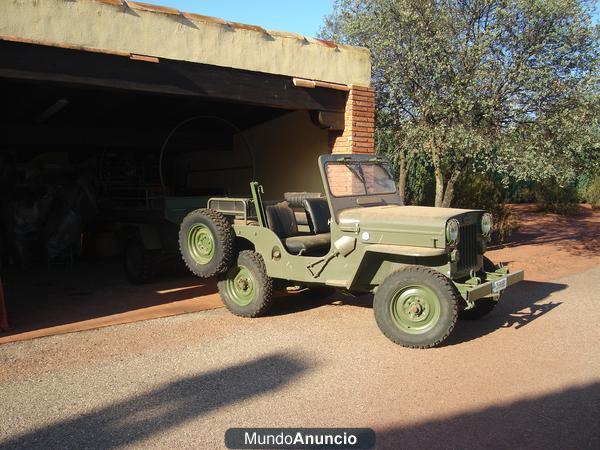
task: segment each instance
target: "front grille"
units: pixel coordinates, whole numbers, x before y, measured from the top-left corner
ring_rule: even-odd
[[[460,234],[458,250],[459,250],[459,255],[457,267],[458,271],[461,271],[473,268],[477,262],[477,224],[470,224],[460,226]]]

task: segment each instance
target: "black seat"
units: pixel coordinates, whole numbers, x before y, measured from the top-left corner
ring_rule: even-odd
[[[275,205],[268,205],[265,209],[269,228],[280,238],[289,252],[293,254],[303,254],[310,255],[326,253],[330,246],[330,233],[315,235],[298,235],[298,229],[295,216],[293,211],[286,202],[282,202]]]
[[[323,196],[321,193],[315,192],[284,192],[284,198],[291,208],[303,208],[303,201],[308,198],[319,198]]]
[[[281,202],[273,205],[265,205],[265,211],[269,228],[282,240],[289,237],[298,235],[298,228],[294,212],[289,206],[287,202]]]
[[[329,249],[331,240],[329,232],[317,235],[305,235],[290,237],[286,238],[284,242],[286,247],[291,254],[299,254],[302,252],[303,255],[321,255],[326,253]]]
[[[314,234],[329,233],[330,231],[330,220],[331,216],[328,204],[326,198],[305,198],[303,201],[303,206],[307,214],[309,227]]]

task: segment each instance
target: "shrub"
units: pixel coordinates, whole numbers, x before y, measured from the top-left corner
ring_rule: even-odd
[[[433,206],[435,195],[435,182],[433,174],[433,169],[422,156],[418,156],[409,163],[406,193],[406,203],[414,205],[424,205]]]
[[[584,200],[591,205],[593,209],[600,209],[600,175],[597,175],[590,183],[586,185],[582,192]]]
[[[565,186],[561,186],[551,180],[546,182],[538,184],[534,190],[534,198],[539,205],[541,210],[547,211],[563,215],[571,215],[576,213],[579,209],[580,197],[575,184]]]
[[[505,200],[509,203],[536,203],[535,194],[535,184],[531,182],[512,182],[508,187],[506,193]]]
[[[504,201],[504,190],[501,183],[485,175],[469,171],[464,176],[460,182],[456,187],[453,206],[462,208],[483,209],[488,211],[494,216],[494,224],[492,232],[492,242],[497,243],[505,242],[517,228],[517,221]]]

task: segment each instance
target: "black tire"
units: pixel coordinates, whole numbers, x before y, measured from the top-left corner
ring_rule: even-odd
[[[502,294],[500,293],[494,298],[483,298],[475,301],[475,305],[473,308],[466,310],[461,310],[459,313],[459,318],[463,320],[477,320],[489,314],[496,306]],[[497,270],[497,265],[493,263],[490,259],[484,256],[483,259],[483,271],[490,272]]]
[[[146,250],[141,242],[134,241],[126,245],[124,256],[124,264],[126,276],[129,281],[134,284],[145,284],[154,280],[157,274],[157,268],[158,262],[157,250]]]
[[[373,307],[376,321],[383,334],[395,343],[404,347],[415,348],[429,348],[439,345],[450,335],[457,321],[459,302],[458,294],[454,285],[446,276],[428,267],[422,266],[410,266],[392,273],[381,283],[374,297]]]
[[[220,276],[218,287],[219,292],[227,309],[234,314],[238,316],[252,318],[264,315],[272,305],[273,295],[273,279],[268,276],[263,259],[257,252],[249,250],[240,251],[235,265],[226,273]],[[243,281],[242,288],[237,282]],[[251,283],[250,288],[245,283]]]
[[[179,246],[182,257],[189,270],[199,277],[207,278],[224,273],[230,268],[234,260],[235,252],[235,233],[227,218],[220,212],[210,209],[198,209],[189,213],[182,221],[179,232]],[[191,237],[198,229],[202,229],[203,237],[212,241],[209,246],[212,250],[212,254],[206,254],[206,247],[190,248],[189,240],[195,240]]]

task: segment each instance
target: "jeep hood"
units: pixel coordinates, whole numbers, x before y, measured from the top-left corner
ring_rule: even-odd
[[[438,231],[445,226],[448,219],[470,213],[478,213],[482,211],[476,210],[449,208],[441,208],[418,206],[409,206],[387,205],[385,206],[379,206],[359,208],[355,208],[344,210],[339,214],[339,220],[340,226],[349,226],[358,222],[362,229],[393,231],[397,228],[399,232],[405,227],[417,229],[419,228],[423,231]]]

